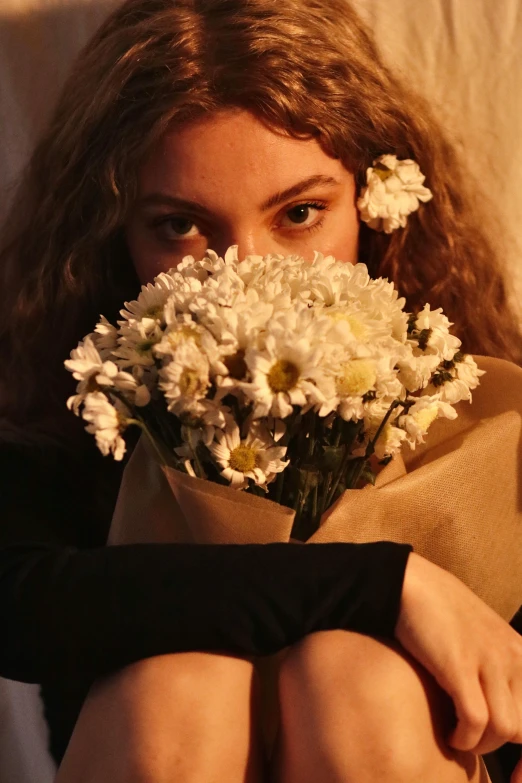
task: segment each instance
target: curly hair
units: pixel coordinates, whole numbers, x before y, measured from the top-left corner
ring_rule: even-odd
[[[490,354],[522,363],[522,350],[517,320],[509,305],[501,262],[483,228],[483,217],[467,191],[468,173],[463,173],[456,153],[440,129],[427,103],[400,83],[383,64],[367,29],[346,0],[179,0],[128,0],[110,16],[80,55],[66,84],[52,119],[27,168],[4,231],[0,261],[0,350],[2,357],[0,384],[3,416],[24,425],[40,421],[64,422],[64,395],[70,382],[62,362],[86,331],[91,331],[100,313],[114,318],[124,298],[135,298],[139,285],[123,237],[123,224],[135,197],[137,169],[146,152],[167,130],[226,107],[248,109],[269,126],[297,138],[316,138],[328,154],[337,156],[361,186],[373,159],[384,152],[417,161],[435,198],[410,217],[406,227],[387,236],[360,225],[360,257],[373,273],[393,280],[413,311],[427,301],[444,309],[468,352]]]

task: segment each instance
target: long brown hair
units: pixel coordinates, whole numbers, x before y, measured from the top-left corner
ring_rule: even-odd
[[[522,351],[515,314],[509,309],[501,265],[482,227],[476,207],[468,195],[456,153],[441,132],[427,104],[397,81],[383,64],[366,27],[344,0],[130,0],[112,14],[81,54],[65,86],[50,125],[32,157],[5,228],[0,259],[0,337],[2,408],[6,419],[26,424],[47,418],[60,428],[68,382],[62,362],[85,332],[91,331],[100,313],[113,318],[125,298],[134,298],[139,286],[121,232],[136,190],[136,173],[145,152],[170,127],[226,107],[249,109],[268,125],[299,138],[317,138],[329,154],[337,155],[362,186],[366,169],[375,157],[386,152],[417,161],[435,198],[410,217],[407,227],[388,236],[361,226],[360,257],[375,274],[393,279],[412,310],[427,302],[444,308],[468,352],[492,354],[521,363]]]

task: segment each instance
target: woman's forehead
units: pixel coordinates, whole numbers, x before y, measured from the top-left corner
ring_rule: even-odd
[[[316,139],[297,139],[270,128],[247,111],[227,110],[203,118],[166,133],[150,152],[139,172],[139,193],[142,198],[150,193],[159,191],[197,200],[227,199],[232,189],[237,197],[241,196],[261,206],[275,193],[283,191],[301,182],[315,178],[315,185],[352,185],[354,179],[339,160],[327,155]]]

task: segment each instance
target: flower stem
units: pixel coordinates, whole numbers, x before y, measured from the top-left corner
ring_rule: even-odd
[[[312,458],[314,454],[315,449],[316,435],[315,430],[316,418],[316,414],[311,410],[309,418],[310,422],[308,444],[308,458]]]
[[[198,453],[199,440],[197,436],[196,432],[193,428],[187,427],[184,431],[184,436],[182,428],[182,436],[184,441],[190,448],[194,465],[194,471],[198,478],[206,478],[206,475]]]
[[[312,502],[312,519],[314,524],[315,529],[317,529],[316,526],[318,519],[317,520],[318,512],[318,486],[316,482],[313,487]]]
[[[292,536],[299,538],[302,532],[301,528],[302,526],[302,522],[303,512],[308,498],[310,475],[308,471],[306,471],[304,486],[298,490],[298,495],[296,505],[296,514],[294,520],[294,524],[292,528]]]
[[[332,500],[339,485],[341,479],[347,467],[349,461],[351,457],[351,453],[347,447],[340,467],[336,475],[332,485],[329,489],[325,504],[325,509],[329,508],[332,502]]]
[[[329,470],[324,482],[322,498],[321,507],[321,517],[328,507],[327,504],[327,500],[329,496],[331,485],[333,478],[333,472]]]
[[[400,406],[406,407],[406,404],[399,400],[394,400],[387,412],[380,425],[374,437],[368,444],[365,454],[365,458],[368,459],[372,456],[375,450],[375,446],[379,438],[391,415],[396,408]]]
[[[275,502],[280,504],[283,491],[284,481],[284,470],[278,473],[276,481]]]

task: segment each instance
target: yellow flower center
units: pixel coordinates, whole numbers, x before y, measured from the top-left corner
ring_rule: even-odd
[[[136,344],[136,352],[141,355],[145,355],[150,354],[152,347],[160,340],[150,338],[152,339],[145,340]]]
[[[389,423],[387,423],[382,430],[380,435],[378,441],[382,450],[385,454],[396,448],[397,444],[396,437],[394,440],[394,435],[397,431],[396,427]],[[373,440],[378,429],[376,425],[369,434]]]
[[[162,306],[156,305],[157,306],[152,306],[143,312],[143,317],[160,320],[163,316],[163,312],[164,310]]]
[[[229,462],[232,469],[244,474],[248,472],[253,471],[256,466],[257,456],[257,452],[253,447],[242,444],[231,451]]]
[[[238,380],[244,379],[247,375],[248,369],[245,359],[245,351],[241,348],[237,353],[225,359],[224,363],[228,370],[231,377]]]
[[[278,360],[271,368],[267,376],[268,385],[274,393],[287,392],[295,387],[299,379],[300,375],[299,368],[293,363],[287,360]]]
[[[190,397],[200,397],[205,395],[208,385],[207,380],[203,377],[194,369],[189,367],[185,367],[182,372],[179,379],[179,387],[182,395]]]
[[[433,407],[426,408],[413,415],[414,419],[418,425],[423,431],[427,431],[433,422],[437,419],[438,411],[436,406],[431,406]]]
[[[331,319],[338,322],[343,321],[348,323],[353,334],[356,339],[363,340],[367,337],[367,329],[363,323],[359,319],[352,315],[337,311],[337,312],[328,313]]]
[[[201,337],[195,325],[186,324],[176,329],[169,332],[167,338],[170,344],[173,348],[177,348],[181,344],[187,340],[192,339],[199,346],[201,342]]]
[[[383,182],[393,175],[394,172],[382,163],[378,162],[373,168],[374,173],[380,178]]]
[[[362,396],[372,389],[376,380],[376,374],[374,365],[372,361],[361,359],[355,359],[349,361],[343,365],[341,374],[336,377],[336,386],[338,394],[342,397],[349,396]]]

